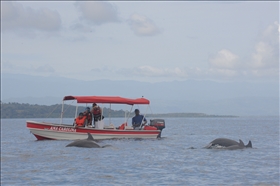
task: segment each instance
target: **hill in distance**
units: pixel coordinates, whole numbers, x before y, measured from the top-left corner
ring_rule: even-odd
[[[235,115],[240,116],[257,115],[279,115],[279,82],[216,82],[207,80],[203,81],[193,80],[165,82],[154,83],[133,81],[128,80],[126,81],[101,80],[89,81],[76,80],[62,77],[50,77],[34,76],[19,74],[11,74],[3,73],[1,81],[1,101],[6,103],[13,102],[46,105],[61,104],[64,96],[69,95],[91,95],[118,96],[131,98],[144,97],[150,100],[152,109],[154,113],[205,113],[209,115]]]

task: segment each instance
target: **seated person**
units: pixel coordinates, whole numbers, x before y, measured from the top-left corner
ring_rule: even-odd
[[[147,122],[146,118],[142,115],[140,115],[140,111],[137,109],[135,109],[135,115],[132,119],[132,125],[134,129],[140,129],[141,123],[142,123],[142,126],[146,124]],[[141,122],[143,121],[143,123]]]
[[[83,127],[85,123],[86,117],[87,116],[83,116],[85,115],[81,112],[80,114],[79,112],[79,116],[75,118],[75,120],[74,124],[75,128],[78,127]]]
[[[86,110],[84,112],[84,116],[86,116],[86,125],[88,126],[92,126],[92,113],[90,112],[90,108],[88,107],[86,107]]]

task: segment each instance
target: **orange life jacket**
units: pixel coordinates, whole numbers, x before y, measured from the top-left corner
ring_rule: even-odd
[[[83,126],[85,122],[86,116],[84,116],[81,118],[78,116],[75,120],[76,125],[79,126]]]

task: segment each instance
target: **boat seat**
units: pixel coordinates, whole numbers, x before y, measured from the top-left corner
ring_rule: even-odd
[[[104,129],[115,129],[115,128],[114,124],[110,124],[109,126],[104,126]]]
[[[134,130],[134,128],[130,126],[125,126],[125,129],[128,130]]]

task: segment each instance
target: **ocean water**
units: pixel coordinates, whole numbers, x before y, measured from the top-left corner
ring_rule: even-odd
[[[279,117],[239,117],[237,118],[165,118],[166,126],[162,133],[162,139],[134,140],[130,139],[110,140],[99,141],[99,145],[113,145],[106,148],[88,148],[64,147],[72,141],[57,141],[53,140],[39,141],[32,135],[26,127],[25,119],[1,119],[1,185],[109,185],[227,185],[279,185]],[[237,141],[241,138],[246,145],[250,139],[253,145],[253,149],[231,150],[225,150],[203,149],[209,142],[220,137],[226,137]],[[113,118],[112,123],[121,123],[123,119]],[[57,119],[35,119],[41,121],[57,121]],[[74,119],[68,119],[69,123]]]

